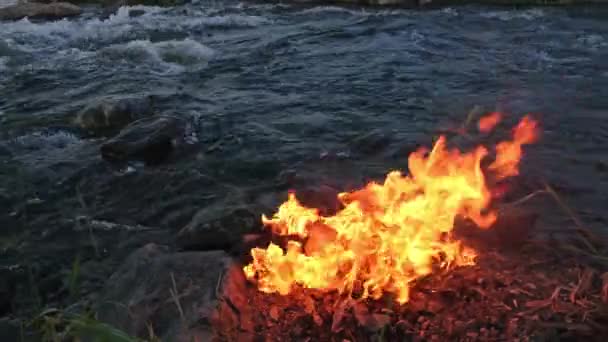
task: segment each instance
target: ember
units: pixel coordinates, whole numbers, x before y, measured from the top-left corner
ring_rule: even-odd
[[[490,154],[487,148],[480,146],[467,153],[446,147],[446,137],[440,136],[431,151],[421,149],[411,154],[408,160],[410,175],[395,170],[388,174],[383,184],[372,182],[362,189],[338,195],[345,208],[332,216],[321,216],[318,209],[303,207],[292,192],[272,218],[262,217],[263,222],[274,234],[290,238],[285,247],[272,243],[266,248],[255,248],[251,250],[253,261],[243,269],[247,278],[256,283],[260,291],[288,295],[295,285],[325,291],[334,291],[360,298],[378,298],[387,293],[395,294],[399,303],[409,302],[412,282],[436,270],[475,264],[476,252],[452,237],[455,219],[460,216],[469,219],[481,228],[489,228],[498,216],[490,207],[493,193],[488,186],[481,162]],[[536,121],[526,116],[513,130],[512,139],[497,143],[495,157],[486,170],[488,176],[500,179],[517,175],[523,145],[533,143],[538,133]],[[483,133],[493,129],[500,119],[500,115],[495,113],[480,120],[479,128]]]

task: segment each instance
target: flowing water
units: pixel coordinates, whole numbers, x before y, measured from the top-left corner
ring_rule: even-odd
[[[0,212],[2,267],[31,268],[46,293],[61,287],[62,277],[77,255],[94,267],[89,281],[100,283],[111,268],[106,257],[122,258],[134,246],[155,239],[165,243],[198,209],[220,199],[229,191],[275,183],[285,169],[308,170],[320,183],[361,184],[359,177],[377,177],[394,167],[404,167],[407,151],[419,144],[428,144],[439,127],[460,125],[474,104],[508,113],[508,123],[529,112],[541,120],[544,132],[541,143],[529,149],[524,162],[529,173],[548,180],[564,193],[586,223],[601,231],[608,221],[604,208],[608,200],[608,32],[608,8],[553,8],[512,10],[471,6],[422,11],[276,5],[225,1],[197,2],[174,8],[124,7],[109,16],[97,7],[88,7],[79,18],[52,22],[0,22]],[[187,118],[195,151],[155,168],[136,163],[117,169],[102,161],[98,152],[100,140],[83,138],[70,122],[76,111],[99,97],[156,94],[159,111]],[[120,229],[84,233],[77,229],[81,215],[111,222],[152,227],[146,232],[126,232]],[[380,131],[389,143],[355,149],[349,141],[373,130]],[[572,229],[572,224],[563,218],[546,222],[554,230]],[[557,208],[548,206],[542,217],[557,217]]]

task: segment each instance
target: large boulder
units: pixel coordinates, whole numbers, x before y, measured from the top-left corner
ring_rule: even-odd
[[[19,20],[26,17],[32,19],[58,19],[80,15],[82,12],[81,8],[70,3],[64,2],[57,2],[45,4],[43,3],[20,2],[11,6],[0,8],[0,20]]]
[[[153,244],[149,244],[134,252],[116,272],[109,278],[103,291],[96,309],[100,320],[118,328],[133,336],[149,337],[148,327],[152,328],[155,334],[163,341],[211,341],[211,328],[209,322],[217,305],[217,294],[221,290],[220,286],[233,265],[231,259],[222,251],[169,253],[166,248]]]
[[[89,134],[98,135],[115,132],[119,130],[135,120],[150,116],[154,113],[153,102],[152,96],[134,97],[114,99],[103,99],[87,106],[77,113],[74,123],[80,128]]]
[[[115,162],[122,162],[134,160],[142,161],[148,164],[157,164],[166,160],[174,150],[176,146],[180,144],[184,137],[185,125],[184,121],[172,116],[159,116],[139,120],[126,127],[116,136],[110,139],[102,145],[100,150],[103,158],[108,161]]]

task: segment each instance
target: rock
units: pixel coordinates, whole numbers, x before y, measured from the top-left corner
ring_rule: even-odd
[[[154,111],[153,106],[152,96],[138,98],[104,99],[86,107],[79,112],[74,121],[77,126],[92,135],[99,135],[114,132],[134,121],[152,115]]]
[[[138,17],[144,15],[146,12],[144,10],[138,9],[132,9],[130,10],[129,10],[128,14],[130,18]]]
[[[157,164],[166,160],[180,142],[184,135],[185,125],[183,121],[173,117],[167,116],[162,116],[143,119],[137,121],[126,127],[116,136],[104,143],[101,147],[100,151],[103,158],[108,161],[121,162],[132,160],[144,161],[147,164]]]
[[[224,275],[221,284],[221,299],[217,307],[213,313],[211,322],[217,333],[213,341],[256,341],[253,335],[256,329],[254,321],[256,311],[249,302],[250,294],[248,294],[247,281],[240,267],[233,264]],[[233,328],[238,326],[238,330]]]
[[[338,211],[344,207],[338,198],[339,191],[331,186],[323,185],[319,185],[317,186],[309,186],[300,190],[296,188],[296,197],[301,204],[307,207],[319,209],[319,213],[326,216],[335,214]]]
[[[261,214],[249,206],[229,201],[217,203],[202,209],[197,212],[189,223],[178,233],[177,240],[178,246],[184,249],[189,250],[233,249],[243,243],[243,237],[250,233],[260,231],[262,227]]]
[[[0,20],[18,20],[26,17],[32,19],[58,19],[80,15],[82,11],[78,6],[65,2],[56,2],[47,4],[41,3],[20,2],[14,5],[2,8],[0,8]]]
[[[153,244],[149,244],[135,251],[125,262],[108,280],[96,308],[100,320],[118,328],[133,336],[148,337],[148,324],[154,329],[154,333],[163,341],[209,341],[211,337],[211,328],[209,322],[217,305],[216,292],[223,274],[226,274],[232,260],[222,251],[169,253],[166,248]]]

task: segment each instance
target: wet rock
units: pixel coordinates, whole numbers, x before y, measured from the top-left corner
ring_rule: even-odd
[[[78,6],[65,2],[56,2],[47,4],[41,3],[20,2],[11,6],[0,8],[0,20],[19,20],[26,17],[32,19],[58,19],[80,15],[82,11]]]
[[[145,14],[145,11],[140,9],[131,9],[133,10],[129,10],[128,15],[132,18],[141,16]]]
[[[217,305],[216,291],[221,279],[231,264],[229,257],[222,251],[169,253],[165,247],[149,244],[135,251],[115,273],[109,278],[98,302],[97,309],[99,319],[121,329],[132,336],[148,337],[148,324],[154,328],[154,332],[163,341],[209,341],[211,337],[211,329],[209,321]]]
[[[243,238],[246,234],[260,231],[262,226],[261,219],[261,214],[253,208],[246,205],[228,201],[226,202],[220,202],[199,210],[188,224],[178,233],[177,240],[178,247],[188,250],[202,250],[223,249],[228,250],[236,247],[243,243]]]
[[[126,127],[116,136],[109,140],[101,146],[101,154],[104,159],[108,161],[119,162],[133,160],[143,161],[147,164],[157,164],[166,160],[180,142],[183,137],[185,126],[183,121],[173,117],[167,116],[162,116],[143,119],[137,121]]]
[[[300,189],[295,189],[296,197],[300,203],[307,207],[319,209],[320,215],[330,215],[334,214],[343,207],[343,206],[338,197],[339,191],[331,186],[323,185],[319,185],[317,186],[310,186]]]
[[[152,96],[137,98],[107,99],[101,100],[82,109],[76,116],[74,123],[80,128],[92,135],[100,135],[115,132],[134,121],[152,115],[154,111],[153,106]]]

